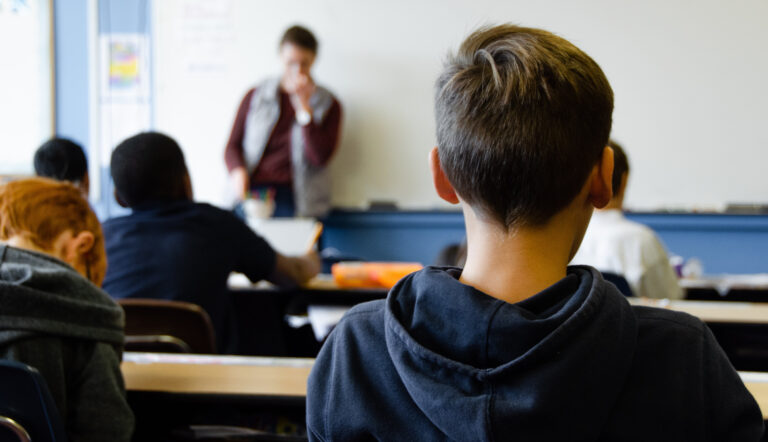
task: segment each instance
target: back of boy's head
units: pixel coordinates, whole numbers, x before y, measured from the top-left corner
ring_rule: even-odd
[[[186,179],[188,173],[183,154],[175,140],[163,134],[154,132],[147,132],[130,137],[119,144],[112,153],[111,162],[111,171],[116,193],[121,202],[129,207],[133,207],[146,202],[179,200],[187,198],[186,187]]]
[[[497,222],[505,228],[542,225],[571,202],[582,188],[592,168],[600,159],[610,133],[613,105],[613,92],[600,67],[588,56],[569,42],[546,31],[508,25],[480,28],[468,37],[455,54],[450,55],[436,84],[435,106],[438,150],[441,165],[458,195],[485,219]]]
[[[629,173],[629,164],[627,155],[621,145],[614,140],[610,139],[607,146],[611,147],[614,153],[614,166],[612,178],[612,187],[614,196],[618,195],[622,189],[621,188],[623,176]]]
[[[52,138],[40,146],[35,153],[34,158],[34,166],[36,174],[41,177],[46,177],[61,181],[67,181],[75,183],[81,182],[88,171],[87,160],[82,147],[70,140],[62,138]]]

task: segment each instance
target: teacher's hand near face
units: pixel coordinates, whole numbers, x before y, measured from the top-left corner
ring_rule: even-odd
[[[310,75],[298,74],[295,79],[294,84],[294,89],[293,94],[303,110],[311,113],[310,100],[316,89],[316,85]]]

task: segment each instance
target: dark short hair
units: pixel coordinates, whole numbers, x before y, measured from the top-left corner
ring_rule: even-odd
[[[612,180],[613,191],[614,195],[619,193],[623,176],[629,173],[630,169],[627,155],[621,145],[614,140],[610,139],[608,142],[608,146],[612,148],[614,153],[614,166]]]
[[[76,143],[68,139],[62,138],[52,138],[40,146],[34,154],[34,166],[36,175],[62,181],[77,182],[81,182],[88,171],[87,160],[82,147]]]
[[[305,27],[298,25],[294,25],[287,29],[282,36],[279,47],[281,47],[288,42],[302,48],[310,51],[315,54],[317,54],[318,48],[318,42],[313,33]]]
[[[157,132],[148,132],[138,134],[123,141],[114,150],[111,157],[111,172],[117,195],[125,204],[131,207],[151,201],[177,200],[186,198],[185,185],[185,178],[188,173],[182,150],[174,139],[168,136]]]
[[[461,198],[478,211],[480,216],[496,221],[507,228],[523,225],[543,225],[555,214],[565,208],[577,195],[606,145],[612,124],[613,92],[602,70],[590,57],[566,40],[546,31],[506,24],[478,29],[464,41],[456,53],[449,56],[436,83],[435,109],[439,158],[449,180]]]

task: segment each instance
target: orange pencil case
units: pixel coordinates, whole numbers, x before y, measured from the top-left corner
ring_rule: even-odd
[[[423,268],[422,264],[416,263],[384,262],[341,262],[332,265],[331,272],[337,285],[343,288],[391,288],[401,279],[407,275]]]

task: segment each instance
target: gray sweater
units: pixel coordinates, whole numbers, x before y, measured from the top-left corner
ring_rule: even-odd
[[[10,247],[0,244],[0,358],[16,360],[37,368],[46,380],[71,441],[129,441],[133,430],[133,415],[125,399],[125,390],[120,368],[122,352],[124,319],[122,309],[105,293],[64,263],[47,255]]]

